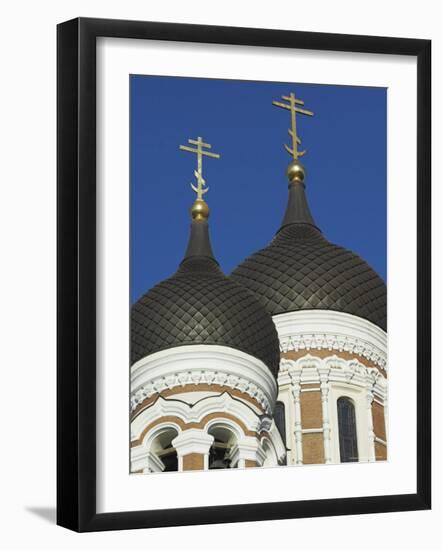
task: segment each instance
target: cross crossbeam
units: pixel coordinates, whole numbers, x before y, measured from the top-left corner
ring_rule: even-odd
[[[202,200],[203,196],[210,188],[204,188],[206,183],[203,177],[203,167],[202,162],[203,156],[219,159],[221,155],[205,150],[207,149],[211,149],[211,144],[205,143],[200,136],[196,140],[192,139],[188,139],[188,143],[197,146],[193,148],[186,145],[180,145],[178,149],[197,154],[197,168],[194,172],[197,182],[196,186],[191,183],[191,188],[197,193],[197,199]]]
[[[311,111],[298,107],[298,105],[304,105],[304,101],[297,98],[293,92],[288,96],[281,96],[282,99],[289,103],[285,103],[278,101],[273,101],[272,104],[276,106],[290,111],[291,117],[291,127],[288,132],[292,139],[292,148],[285,144],[284,146],[288,153],[296,160],[304,155],[307,151],[299,151],[297,146],[301,144],[301,140],[297,134],[297,124],[296,115],[297,113],[309,116],[313,116],[315,114]]]

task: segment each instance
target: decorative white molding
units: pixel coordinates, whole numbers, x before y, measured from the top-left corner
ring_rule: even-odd
[[[302,430],[302,434],[308,434],[323,433],[325,429],[321,428],[305,428],[303,429]]]
[[[314,350],[345,351],[364,357],[377,365],[384,370],[387,370],[387,334],[381,328],[367,320],[350,314],[325,310],[303,310],[272,316],[278,332],[281,352],[305,350]]]
[[[260,360],[245,353],[229,347],[209,345],[192,345],[179,347],[161,351],[145,357],[131,366],[131,410],[133,411],[139,403],[155,394],[165,390],[181,387],[185,390],[186,385],[198,385],[202,384],[215,385],[238,390],[256,400],[262,407],[267,414],[272,414],[277,394],[277,385],[274,377],[267,366]]]
[[[291,379],[288,373],[287,369],[282,369],[281,366],[281,360],[280,362],[280,368],[278,374],[278,385],[280,389],[283,385],[289,386],[291,383]]]
[[[292,381],[299,378],[300,388],[302,392],[302,384],[325,384],[324,374],[328,372],[327,379],[328,382],[338,382],[346,384],[350,384],[363,388],[371,388],[374,396],[383,401],[387,400],[387,379],[374,367],[368,367],[356,359],[346,360],[335,355],[325,358],[316,357],[309,354],[295,360],[291,360],[282,358],[280,364],[280,371],[278,377],[278,382],[280,386],[285,386],[287,375]],[[325,390],[325,386],[321,386],[321,390]]]

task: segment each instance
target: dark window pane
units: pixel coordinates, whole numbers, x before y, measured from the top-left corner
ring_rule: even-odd
[[[209,456],[209,469],[221,469],[230,468],[230,461],[227,457],[227,452],[225,446],[218,446],[216,440],[210,449]]]
[[[274,417],[275,423],[282,438],[285,446],[286,444],[286,430],[285,411],[285,407],[283,402],[277,400],[275,407],[274,413]]]
[[[340,458],[342,462],[358,462],[358,457],[355,409],[353,403],[348,397],[340,397],[337,402],[339,434]]]
[[[161,459],[166,468],[162,471],[169,472],[174,471],[178,471],[178,460],[176,451],[171,453],[163,456],[162,455]]]

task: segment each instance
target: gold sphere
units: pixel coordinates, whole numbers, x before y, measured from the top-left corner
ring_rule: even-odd
[[[207,204],[204,200],[200,199],[196,199],[192,206],[191,211],[192,218],[197,221],[206,220],[209,216],[209,208]]]
[[[305,172],[304,168],[300,162],[295,160],[288,165],[287,174],[290,183],[303,183],[305,176]]]

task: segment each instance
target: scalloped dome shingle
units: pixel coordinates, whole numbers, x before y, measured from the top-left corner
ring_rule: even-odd
[[[313,309],[332,310],[352,314],[367,319],[386,331],[386,285],[376,272],[362,259],[352,252],[329,242],[315,226],[309,223],[291,223],[283,226],[268,246],[254,254],[241,263],[231,274],[231,278],[253,292],[272,316],[292,311]]]
[[[276,377],[279,366],[279,343],[276,330],[270,315],[250,292],[225,276],[214,259],[207,257],[195,256],[186,259],[174,275],[152,288],[131,307],[131,362],[134,363],[143,357],[162,350],[185,345],[206,344],[226,346],[240,350],[263,361]]]

